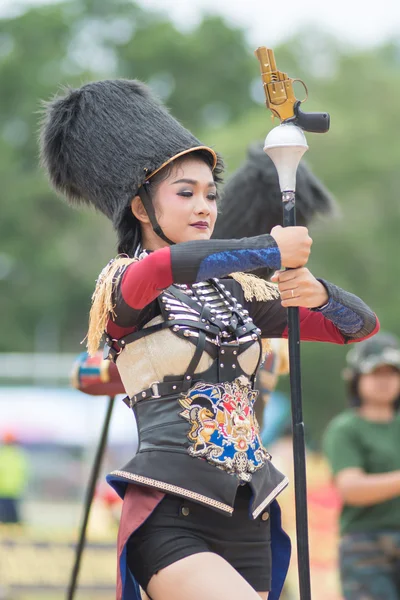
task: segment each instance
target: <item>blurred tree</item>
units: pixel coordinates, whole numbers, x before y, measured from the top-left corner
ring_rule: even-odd
[[[2,215],[0,226],[2,249],[0,256],[1,314],[9,316],[3,326],[4,337],[0,342],[0,351],[30,351],[47,347],[49,351],[76,348],[85,334],[89,301],[95,278],[101,267],[115,252],[115,242],[109,224],[100,216],[87,212],[75,212],[55,198],[38,166],[37,133],[41,100],[54,96],[61,84],[76,86],[87,80],[118,76],[144,79],[190,128],[230,121],[244,109],[254,105],[249,88],[256,66],[246,49],[243,33],[229,28],[220,18],[207,18],[192,32],[182,33],[163,17],[124,0],[77,0],[33,9],[15,18],[0,20],[0,173],[3,190]]]
[[[148,82],[168,104],[174,114],[179,116],[186,126],[196,128],[207,125],[218,126],[224,125],[254,105],[249,92],[251,81],[258,68],[245,45],[243,33],[235,29],[228,28],[219,17],[208,17],[203,20],[196,29],[189,33],[178,33],[172,24],[161,20],[152,22],[148,27],[138,29],[132,43],[128,42],[120,48],[120,55],[123,62],[121,75],[131,78],[137,77]]]

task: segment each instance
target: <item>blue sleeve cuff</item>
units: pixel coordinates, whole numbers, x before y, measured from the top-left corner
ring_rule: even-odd
[[[345,334],[353,334],[358,332],[363,327],[363,319],[357,314],[349,308],[330,298],[329,302],[325,306],[318,309],[325,317],[331,321]]]
[[[264,267],[277,270],[281,265],[281,260],[280,251],[277,245],[259,249],[241,249],[214,253],[206,257],[201,263],[198,275],[198,280],[202,281],[210,278],[222,276],[230,273],[243,271],[243,272],[255,270]]]
[[[328,302],[324,306],[312,309],[313,311],[322,313],[324,317],[331,321],[344,334],[350,336],[359,332],[364,327],[364,319],[362,315],[351,306],[345,304],[346,297],[350,295],[339,288],[322,279],[318,279],[324,286],[327,291],[329,298]],[[344,302],[341,302],[341,294],[343,297]]]

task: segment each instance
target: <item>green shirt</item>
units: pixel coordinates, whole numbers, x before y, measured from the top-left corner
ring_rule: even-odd
[[[337,416],[329,425],[324,435],[323,442],[323,449],[334,475],[347,468],[356,467],[361,468],[366,474],[377,474],[400,470],[400,414],[396,414],[392,421],[384,423],[369,421],[363,418],[354,410],[349,410]],[[340,520],[341,533],[362,532],[377,530],[400,530],[400,496],[390,500],[370,506],[357,506],[343,505]]]

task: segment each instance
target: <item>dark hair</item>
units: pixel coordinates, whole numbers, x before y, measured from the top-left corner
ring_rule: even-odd
[[[141,227],[139,222],[133,214],[131,208],[130,204],[127,205],[117,226],[118,246],[118,254],[124,254],[133,257],[137,248],[141,243]],[[180,157],[168,164],[151,178],[149,180],[147,189],[152,200],[153,200],[160,183],[169,177],[173,169],[187,160],[194,157],[199,159],[206,163],[211,169],[213,165],[212,157],[209,152],[202,150],[197,150]],[[217,184],[221,182],[221,178],[218,174],[214,174],[214,180]]]
[[[360,396],[358,388],[360,379],[363,373],[354,373],[349,379],[347,383],[347,390],[348,394],[349,402],[352,407],[357,408],[362,405],[362,400]],[[396,411],[400,411],[400,394],[394,403],[394,407]]]

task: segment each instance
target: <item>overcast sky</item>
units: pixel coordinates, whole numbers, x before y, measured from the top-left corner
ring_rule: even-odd
[[[359,45],[368,45],[375,44],[391,36],[400,36],[400,0],[381,0],[377,3],[358,0],[290,0],[277,2],[270,0],[141,0],[141,4],[151,7],[167,10],[171,17],[178,23],[183,25],[195,22],[204,11],[220,14],[234,23],[245,27],[250,41],[256,45],[270,45],[293,34],[300,26],[311,24],[332,32],[347,41]]]
[[[256,45],[272,45],[294,33],[299,27],[311,24],[333,33],[348,43],[363,46],[375,45],[388,38],[396,36],[400,39],[400,0],[382,0],[378,2],[355,0],[287,0],[278,2],[270,0],[138,0],[138,3],[146,7],[165,10],[180,27],[189,27],[196,23],[203,12],[210,12],[220,14],[233,23],[245,27],[250,43]],[[0,15],[16,9],[21,4],[51,3],[52,0],[0,0]]]

